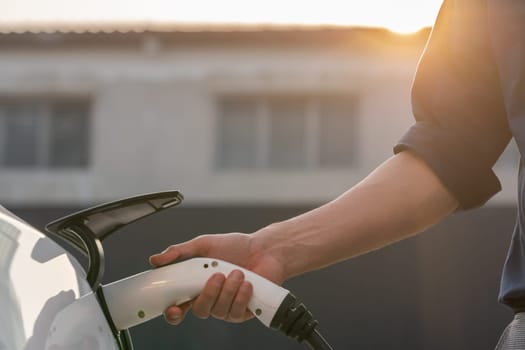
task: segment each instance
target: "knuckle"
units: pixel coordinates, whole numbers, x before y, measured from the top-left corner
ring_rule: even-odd
[[[235,316],[230,315],[230,316],[228,320],[229,322],[234,323],[241,323],[244,321],[240,318]]]
[[[216,318],[223,320],[227,319],[230,308],[230,305],[223,300],[219,300],[214,306],[212,310],[212,315]]]
[[[205,319],[209,318],[209,314],[194,310],[193,309],[193,314],[196,318],[201,319]]]
[[[213,317],[220,320],[227,320],[228,314],[227,316],[227,312],[221,309],[217,310],[214,310],[212,313]]]
[[[178,248],[177,247],[176,245],[170,245],[161,253],[164,254],[170,252]]]
[[[209,311],[202,307],[197,306],[192,308],[192,312],[194,316],[200,319],[207,319],[210,315]]]
[[[242,304],[234,304],[232,307],[231,311],[230,309],[230,314],[229,316],[232,321],[237,322],[241,322],[245,313],[245,306]]]
[[[242,322],[244,313],[241,308],[233,307],[232,306],[232,310],[231,310],[229,315],[229,319],[231,322],[238,323]]]

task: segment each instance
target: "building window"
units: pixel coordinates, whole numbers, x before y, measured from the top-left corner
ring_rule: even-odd
[[[47,168],[51,169],[72,168],[86,168],[89,162],[89,102],[82,100],[40,99],[25,99],[0,100],[0,165],[4,168]]]
[[[277,97],[227,97],[220,100],[219,105],[216,166],[220,169],[297,169],[348,168],[354,165],[356,158],[356,99],[348,96],[331,96],[321,97],[299,96],[279,96]]]

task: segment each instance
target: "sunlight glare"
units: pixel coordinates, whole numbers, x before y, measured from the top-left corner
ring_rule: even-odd
[[[25,22],[29,21],[46,22],[129,22],[168,23],[216,23],[269,24],[324,25],[383,27],[399,33],[415,32],[423,27],[432,25],[437,14],[441,0],[328,0],[321,1],[285,0],[267,0],[263,1],[229,0],[218,1],[210,0],[148,0],[89,0],[0,0],[0,22]]]

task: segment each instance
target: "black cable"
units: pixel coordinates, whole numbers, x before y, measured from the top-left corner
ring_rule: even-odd
[[[317,350],[333,350],[333,349],[318,331],[314,329],[310,336],[306,339],[305,340],[312,349]]]
[[[314,350],[332,350],[332,348],[316,329],[315,329],[318,323],[313,317],[313,316],[302,303],[298,302],[296,297],[291,294],[288,294],[283,301],[273,318],[270,324],[271,328],[278,330],[300,342],[305,341]]]

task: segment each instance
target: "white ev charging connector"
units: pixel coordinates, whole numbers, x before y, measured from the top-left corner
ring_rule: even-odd
[[[172,305],[179,305],[196,297],[204,287],[208,279],[215,273],[219,272],[227,275],[234,270],[241,270],[253,287],[253,293],[248,305],[249,310],[267,327],[280,331],[300,342],[304,341],[316,350],[332,349],[315,328],[318,324],[309,311],[289,291],[250,271],[222,260],[210,258],[193,258],[151,270],[105,285],[101,285],[104,268],[104,254],[101,242],[116,230],[139,219],[179,204],[183,197],[178,191],[168,191],[129,198],[87,209],[57,220],[47,225],[46,230],[56,237],[68,243],[89,259],[87,279],[118,340],[121,345],[130,342],[127,329],[161,315],[166,308]],[[66,325],[71,318],[67,315],[77,315],[76,309],[85,304],[81,298],[58,318]]]
[[[253,295],[248,305],[249,310],[266,326],[270,327],[271,322],[289,291],[252,272],[221,260],[205,258],[194,258],[151,270],[102,286],[103,293],[114,324],[120,330],[126,329],[149,320],[160,315],[169,305],[179,305],[196,297],[202,289],[208,279],[215,273],[219,272],[227,275],[236,268],[244,273],[246,280],[253,284]]]
[[[168,306],[179,305],[196,297],[200,292],[209,278],[215,273],[219,272],[227,275],[234,270],[241,270],[244,274],[246,280],[252,283],[253,289],[253,294],[248,304],[249,309],[265,326],[278,330],[299,341],[305,341],[314,349],[332,349],[315,329],[317,322],[303,304],[298,304],[295,297],[287,290],[260,276],[248,270],[222,260],[209,258],[193,258],[145,272],[102,286],[102,290],[109,313],[117,330],[123,330],[147,321],[160,315]]]

